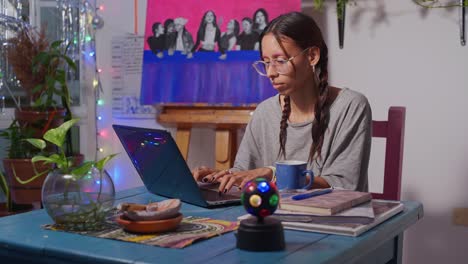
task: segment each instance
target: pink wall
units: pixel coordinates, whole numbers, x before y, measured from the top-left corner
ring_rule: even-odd
[[[240,24],[244,17],[248,17],[252,18],[255,11],[259,8],[263,8],[268,12],[269,20],[271,20],[278,15],[292,11],[300,11],[301,4],[301,0],[265,0],[261,1],[255,0],[236,0],[232,1],[210,0],[150,0],[147,5],[147,11],[145,33],[145,39],[152,35],[151,29],[154,22],[160,22],[163,24],[166,19],[171,18],[183,17],[187,19],[186,29],[191,33],[195,41],[198,28],[205,11],[212,10],[216,14],[218,25],[223,33],[226,29],[226,26],[230,19],[236,19]],[[149,49],[148,45],[145,40],[145,50]],[[199,4],[203,1],[203,5]],[[223,21],[221,25],[220,20]]]

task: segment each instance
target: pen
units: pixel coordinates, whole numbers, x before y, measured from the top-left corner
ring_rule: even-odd
[[[324,189],[307,193],[295,195],[296,196],[290,197],[294,200],[301,200],[317,196],[333,192],[331,188],[327,188],[329,189]]]

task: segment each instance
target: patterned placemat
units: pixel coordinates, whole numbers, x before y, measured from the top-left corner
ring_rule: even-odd
[[[200,217],[189,216],[184,217],[178,228],[174,231],[150,234],[143,234],[131,233],[124,230],[114,221],[114,217],[110,217],[103,229],[98,231],[74,231],[66,230],[59,226],[52,224],[44,225],[43,227],[48,230],[61,231],[96,237],[103,238],[112,239],[149,245],[171,248],[183,248],[192,244],[197,241],[207,239],[227,233],[236,230],[238,227],[238,223],[227,221]]]

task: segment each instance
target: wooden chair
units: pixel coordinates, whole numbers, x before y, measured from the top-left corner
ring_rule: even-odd
[[[401,107],[393,106],[389,108],[387,121],[372,121],[372,137],[386,138],[384,174],[384,178],[383,193],[372,193],[372,197],[375,199],[400,200],[401,188],[401,181],[403,157],[404,139],[405,121],[406,107]]]

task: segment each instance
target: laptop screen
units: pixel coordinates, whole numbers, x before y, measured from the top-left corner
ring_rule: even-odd
[[[117,125],[112,125],[129,157],[139,174],[145,186],[152,193],[172,198],[178,198],[189,203],[200,204],[204,204],[205,202],[192,175],[175,142],[172,137],[167,131],[163,130],[133,127]]]

